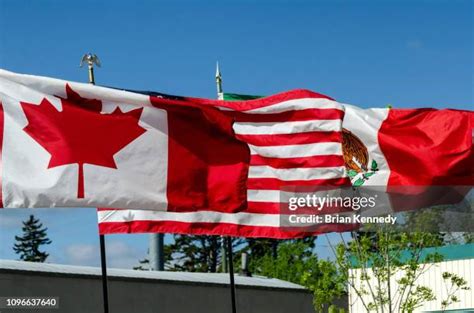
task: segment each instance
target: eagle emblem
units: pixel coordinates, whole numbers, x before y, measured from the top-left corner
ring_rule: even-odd
[[[379,170],[377,162],[373,159],[370,163],[370,169],[369,166],[369,159],[370,159],[367,147],[364,144],[356,135],[343,127],[342,132],[343,139],[342,146],[344,163],[349,177],[354,187],[358,187],[362,185],[373,175]]]

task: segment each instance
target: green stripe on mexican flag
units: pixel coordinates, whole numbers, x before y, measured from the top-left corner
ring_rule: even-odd
[[[249,95],[230,93],[223,93],[221,98],[223,99],[221,100],[232,101],[240,101],[251,100],[261,98],[264,96]]]

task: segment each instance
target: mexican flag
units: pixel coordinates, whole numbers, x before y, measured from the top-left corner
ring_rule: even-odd
[[[342,125],[343,129],[343,149],[344,161],[353,185],[358,186],[366,185],[381,186],[406,186],[457,185],[474,186],[474,151],[473,147],[474,125],[474,111],[460,110],[423,108],[407,109],[385,108],[372,108],[364,109],[352,105],[344,104],[345,114]],[[261,96],[257,96],[231,93],[223,93],[221,99],[229,101],[253,100]]]

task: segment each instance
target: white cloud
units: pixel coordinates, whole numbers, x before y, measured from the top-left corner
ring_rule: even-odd
[[[129,245],[122,241],[111,241],[106,243],[107,267],[114,268],[120,268],[131,269],[138,264],[138,260],[144,257],[137,249],[130,245]],[[90,244],[75,244],[68,246],[65,250],[65,263],[73,265],[92,266],[100,266],[100,250],[98,245]]]
[[[100,257],[99,247],[95,245],[91,244],[74,244],[66,247],[65,252],[65,263],[73,265],[94,266],[98,266]]]
[[[106,244],[108,266],[118,268],[122,268],[131,269],[138,264],[138,260],[143,257],[133,246],[129,245],[122,241],[112,241]]]
[[[23,215],[5,214],[0,214],[0,229],[17,229],[21,232],[22,222],[25,218]]]

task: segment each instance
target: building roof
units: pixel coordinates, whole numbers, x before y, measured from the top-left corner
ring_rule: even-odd
[[[145,271],[122,269],[116,269],[108,268],[107,273],[109,278],[141,279],[150,280],[156,280],[173,283],[226,285],[229,285],[229,274],[225,273],[206,273],[184,272],[160,271]],[[101,269],[97,267],[77,266],[46,263],[39,263],[9,260],[0,260],[0,272],[24,272],[47,273],[62,276],[101,276]],[[282,280],[260,276],[248,277],[242,276],[235,274],[235,282],[237,286],[246,287],[257,287],[269,289],[292,289],[296,291],[306,291],[303,286]]]
[[[474,243],[458,245],[451,245],[439,247],[429,248],[424,249],[425,254],[437,252],[443,256],[443,261],[453,260],[472,259],[474,258]]]
[[[467,244],[457,245],[452,245],[436,247],[431,247],[422,249],[421,253],[420,258],[422,262],[427,256],[435,253],[441,255],[443,262],[448,261],[460,260],[469,259],[474,259],[474,243]],[[400,258],[400,262],[405,262],[412,258],[410,251],[402,251]],[[351,257],[351,263],[353,267],[359,267],[358,261],[356,257]],[[368,266],[371,267],[370,263]]]

